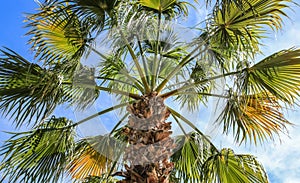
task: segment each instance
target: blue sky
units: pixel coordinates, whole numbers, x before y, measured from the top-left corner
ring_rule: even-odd
[[[230,136],[221,138],[218,134],[211,134],[214,138],[215,142],[221,147],[232,147],[236,152],[243,153],[251,153],[258,157],[267,170],[271,183],[300,183],[300,122],[300,110],[297,108],[292,111],[286,113],[288,119],[292,122],[296,124],[294,127],[289,128],[290,132],[289,136],[282,135],[281,142],[278,139],[275,143],[269,142],[260,147],[248,146],[237,147],[233,144],[233,140]],[[26,24],[23,23],[24,17],[23,13],[28,12],[32,12],[36,6],[33,0],[0,0],[0,46],[5,46],[12,49],[26,58],[32,59],[32,55],[26,42],[28,38],[24,36],[26,29],[22,28]],[[264,44],[268,47],[264,47],[263,50],[266,55],[278,50],[295,46],[300,46],[300,14],[299,12],[300,8],[295,8],[295,12],[290,11],[290,20],[285,20],[283,30],[276,33],[271,33],[269,39],[265,39]],[[0,118],[0,131],[11,131],[11,123],[8,119]],[[8,137],[4,133],[0,132],[0,145],[2,141]],[[69,116],[74,117],[74,114],[70,113]]]

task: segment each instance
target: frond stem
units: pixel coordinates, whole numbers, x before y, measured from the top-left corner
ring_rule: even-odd
[[[169,107],[167,107],[168,109],[171,113],[172,114],[180,119],[192,128],[204,138],[211,146],[212,148],[213,146],[214,150],[218,152],[217,148],[214,145],[209,139],[206,135],[205,135],[191,122],[180,114],[171,108]]]
[[[114,127],[109,134],[110,137],[113,133],[120,125],[129,115],[129,113],[126,113],[118,122]]]
[[[243,70],[242,71],[228,72],[230,73],[223,74],[216,76],[201,80],[202,81],[197,82],[187,85],[186,85],[182,87],[160,95],[160,97],[165,98],[167,98],[174,95],[178,94],[180,92],[193,87],[196,85],[203,84],[210,81],[221,78],[228,76],[237,74],[242,72]]]
[[[95,79],[103,80],[107,80],[116,82],[128,85],[129,86],[131,86],[139,90],[141,88],[139,88],[131,83],[130,83],[120,80],[112,78],[103,77],[99,76],[95,76]]]
[[[89,45],[90,49],[94,52],[101,57],[106,60],[108,59],[107,56],[106,56],[98,51],[99,50],[94,49],[93,47]]]
[[[177,72],[181,70],[182,66],[183,67],[198,56],[208,49],[208,48],[205,49],[201,51],[196,55],[192,57],[192,56],[200,47],[204,45],[204,43],[198,46],[185,57],[182,60],[169,75],[165,76],[167,77],[161,82],[161,84],[154,90],[158,92],[156,93],[160,93],[164,87],[169,81]]]
[[[148,83],[150,83],[149,75],[148,71],[148,67],[144,53],[144,51],[143,51],[139,35],[136,35],[138,41],[138,45],[142,59],[144,69],[146,77]]]
[[[212,96],[212,97],[225,98],[226,99],[231,97],[227,96],[221,95],[209,93],[197,92],[184,92],[183,94],[186,95],[195,95],[195,94],[199,95]],[[182,94],[183,93],[177,93],[173,95],[173,96]]]
[[[148,93],[150,93],[150,88],[148,82],[147,82],[141,67],[138,61],[138,59],[135,54],[133,49],[130,45],[122,30],[120,28],[119,32],[120,31],[121,36],[125,42],[126,46],[127,47],[132,58],[138,71],[139,75],[141,78],[143,84],[145,88],[145,92]]]
[[[125,96],[129,96],[131,98],[138,100],[138,99],[142,99],[142,97],[141,96],[137,94],[131,93],[124,91],[112,89],[100,86],[95,86],[95,90],[96,89],[103,91],[111,92],[111,93],[123,95]]]
[[[155,53],[154,60],[153,64],[154,64],[152,73],[153,75],[152,74],[152,78],[151,87],[153,91],[154,89],[156,84],[157,78],[157,71],[158,65],[157,60],[160,44],[159,46],[160,42],[160,35],[161,19],[161,12],[159,12],[158,15],[158,24],[157,28],[156,43]]]

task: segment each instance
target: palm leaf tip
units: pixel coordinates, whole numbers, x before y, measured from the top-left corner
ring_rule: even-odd
[[[265,140],[269,139],[274,140],[274,134],[278,135],[282,133],[286,132],[286,125],[292,124],[285,118],[281,112],[281,107],[278,102],[277,98],[271,95],[272,94],[267,95],[260,93],[261,94],[249,95],[241,95],[231,94],[230,98],[226,101],[225,107],[218,118],[219,123],[223,125],[223,133],[228,134],[231,130],[235,137],[236,142],[250,141],[257,144],[258,139],[261,143]]]

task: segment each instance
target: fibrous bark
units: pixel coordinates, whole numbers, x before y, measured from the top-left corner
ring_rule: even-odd
[[[171,122],[166,122],[166,121],[170,114],[167,108],[165,107],[163,98],[157,97],[155,93],[145,96],[139,101],[128,106],[127,109],[130,114],[128,124],[123,129],[123,134],[128,138],[129,146],[125,149],[124,161],[127,163],[123,172],[118,173],[126,179],[119,181],[119,183],[169,183],[169,175],[173,168],[173,163],[169,161],[172,151],[175,147],[175,144],[173,140],[170,136],[172,134],[171,127]]]

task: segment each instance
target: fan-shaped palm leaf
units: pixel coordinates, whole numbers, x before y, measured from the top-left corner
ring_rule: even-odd
[[[105,176],[99,177],[101,176],[89,176],[89,177],[85,179],[82,183],[99,183],[103,182],[108,183],[115,183],[119,180],[117,179],[112,177],[108,177],[108,178]]]
[[[15,121],[17,126],[19,126],[28,120],[37,122],[43,119],[52,112],[56,105],[62,102],[62,97],[63,91],[60,86],[62,81],[59,74],[55,71],[43,69],[39,65],[31,63],[16,53],[10,50],[6,51],[1,50],[3,55],[0,59],[0,90],[1,104],[0,109],[5,114],[11,114]],[[32,120],[35,116],[36,120]]]
[[[222,51],[233,52],[239,48],[243,48],[243,52],[254,53],[258,51],[259,41],[263,36],[262,33],[267,30],[261,26],[266,25],[272,28],[277,29],[281,28],[282,19],[281,16],[286,16],[286,14],[281,10],[287,7],[286,3],[290,2],[290,0],[276,0],[272,1],[262,0],[242,0],[241,5],[243,10],[240,8],[238,8],[237,1],[231,1],[227,3],[222,3],[221,8],[218,8],[214,13],[209,24],[209,31],[208,31],[211,36],[211,40],[210,41],[212,45],[217,45]]]
[[[281,107],[278,102],[276,98],[270,94],[268,95],[261,93],[253,95],[249,95],[237,96],[237,94],[231,93],[229,99],[228,99],[224,109],[218,118],[219,122],[223,124],[223,133],[229,133],[231,129],[233,133],[237,142],[242,142],[248,140],[256,144],[258,139],[261,142],[269,138],[273,139],[274,134],[279,134],[279,132],[284,132],[287,124],[291,124],[283,117],[283,115],[280,111]]]
[[[177,143],[181,148],[176,151],[172,156],[171,159],[174,164],[175,169],[173,171],[173,178],[176,178],[177,181],[188,182],[194,183],[201,182],[201,173],[203,164],[207,159],[207,158],[216,153],[218,153],[217,149],[209,142],[207,138],[203,138],[203,136],[196,132],[191,132],[191,133],[177,137]]]
[[[188,14],[188,10],[187,6],[188,2],[175,0],[140,0],[139,3],[140,4],[144,7],[148,9],[153,10],[160,13],[166,14],[169,16],[173,16],[177,14],[177,15],[183,13],[186,15]]]
[[[80,70],[81,73],[75,73],[75,76],[62,73],[58,68],[52,69],[47,69],[43,68],[37,64],[31,63],[16,53],[11,50],[6,51],[2,50],[1,51],[3,55],[0,59],[0,94],[1,104],[0,109],[4,115],[9,115],[14,118],[17,126],[19,126],[25,123],[37,123],[52,113],[56,106],[64,102],[68,102],[71,104],[76,104],[79,108],[83,108],[91,104],[99,95],[99,91],[95,88],[96,84],[93,76],[95,72],[88,72],[87,75],[83,73],[83,69]]]
[[[67,9],[71,9],[77,17],[79,17],[81,21],[82,22],[86,25],[89,25],[89,28],[90,32],[94,32],[99,33],[107,26],[111,26],[112,24],[116,23],[115,18],[116,18],[115,13],[119,13],[115,11],[115,10],[121,1],[119,0],[92,0],[94,1],[88,0],[69,0],[71,1],[67,1],[68,2]],[[66,1],[61,1],[64,3]]]
[[[67,163],[67,160],[71,154],[74,144],[74,133],[73,128],[63,128],[73,123],[65,118],[58,118],[52,117],[52,118],[36,127],[33,131],[16,133],[12,133],[13,135],[10,139],[6,141],[4,145],[0,150],[2,155],[5,155],[2,161],[1,169],[4,173],[2,178],[6,178],[10,182],[38,183],[43,182],[58,182],[64,175],[65,168]]]
[[[87,139],[81,140],[77,145],[75,149],[75,153],[72,159],[67,168],[74,179],[82,180],[90,176],[98,176],[100,177],[106,174],[106,179],[114,169],[117,168],[115,163],[120,157],[125,144],[111,137],[107,136],[97,136]]]
[[[55,3],[49,7],[45,6],[40,7],[40,11],[27,17],[29,22],[27,26],[31,30],[26,34],[32,36],[28,42],[32,45],[32,49],[36,52],[35,56],[49,64],[56,63],[65,63],[65,67],[70,67],[75,68],[78,64],[78,60],[84,53],[89,42],[93,40],[90,34],[88,25],[81,22],[77,16],[73,12],[62,5]]]
[[[276,97],[281,100],[289,104],[294,103],[296,99],[299,95],[300,87],[300,77],[298,73],[300,72],[300,49],[289,49],[280,51],[266,58],[249,68],[245,70],[240,77],[241,86],[243,87],[244,92],[251,94],[256,93],[264,92],[265,93],[269,92]]]
[[[256,159],[256,158],[250,155],[240,155],[236,154],[230,149],[222,149],[219,153],[215,154],[208,158],[202,167],[202,171],[201,174],[203,182],[212,183],[218,182],[223,183],[243,182],[248,183],[268,183],[268,179],[266,174],[260,163]]]

